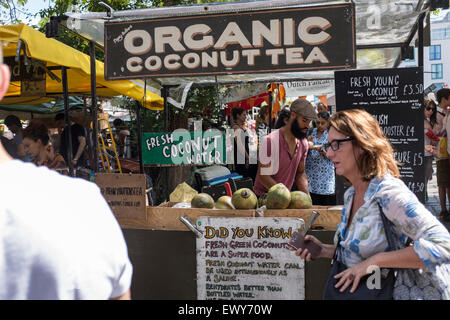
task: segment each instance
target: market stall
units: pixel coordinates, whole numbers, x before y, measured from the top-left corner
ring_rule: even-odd
[[[87,96],[91,95],[91,73],[89,56],[54,39],[49,39],[42,33],[24,24],[16,24],[18,25],[0,26],[0,40],[4,44],[3,48],[4,62],[9,65],[12,72],[11,84],[2,102],[5,105],[34,105],[44,102],[48,102],[63,95],[61,66],[67,67],[68,91],[70,95]],[[109,97],[120,95],[128,96],[140,102],[151,110],[162,110],[163,102],[159,95],[149,91],[144,92],[144,83],[139,81],[105,81],[103,75],[103,63],[96,60],[96,91],[98,96]]]
[[[221,85],[263,83],[284,83],[309,80],[334,80],[334,70],[345,69],[380,67],[395,67],[404,56],[424,17],[423,2],[416,1],[417,6],[405,7],[395,0],[388,5],[379,0],[378,5],[384,5],[378,26],[371,26],[373,3],[368,1],[345,2],[297,1],[257,1],[195,6],[149,9],[121,12],[70,14],[67,24],[86,36],[90,27],[95,26],[96,32],[91,34],[93,39],[105,47],[105,77],[110,80],[119,79],[152,78],[164,86],[165,109],[170,87],[184,84],[195,85]],[[148,207],[132,217],[116,215],[125,235],[135,272],[132,289],[133,299],[172,299],[229,298],[236,293],[235,298],[260,297],[235,287],[237,280],[228,272],[237,273],[231,260],[221,260],[227,250],[205,250],[208,245],[229,246],[230,221],[235,221],[243,231],[243,238],[254,236],[253,230],[273,230],[267,238],[274,238],[287,230],[285,226],[277,228],[279,222],[291,218],[307,220],[313,209],[321,214],[309,231],[323,242],[331,243],[337,224],[341,221],[339,208],[314,207],[309,209],[277,210],[226,210],[179,208],[168,205],[158,207]],[[317,260],[307,264],[291,265],[305,282],[294,297],[306,299],[320,299],[330,262]],[[273,262],[268,269],[277,269],[276,279],[290,274],[286,266],[276,265],[274,253],[261,250],[254,261]],[[254,284],[261,291],[292,292],[280,284],[270,289],[263,285]],[[210,238],[218,241],[214,244],[199,242],[198,238],[207,237],[210,229],[215,228]],[[245,272],[254,273],[256,265],[246,260]],[[230,258],[249,258],[245,253],[229,252]],[[262,214],[264,219],[276,218],[265,226],[259,222]],[[219,275],[208,280],[203,278],[203,273]],[[371,60],[373,51],[378,53],[376,61]],[[216,264],[225,264],[228,268],[218,269]],[[251,242],[253,250],[259,243]],[[217,222],[215,216],[226,220]],[[316,29],[316,33],[310,33],[311,29]],[[255,219],[249,222],[244,219]]]
[[[153,110],[160,110],[164,104],[159,91],[148,88],[143,81],[138,80],[130,81],[105,81],[103,77],[103,63],[89,56],[54,39],[48,38],[43,33],[23,24],[0,26],[0,39],[3,43],[3,49],[4,61],[11,69],[11,84],[2,102],[4,106],[1,110],[2,115],[14,114],[19,115],[26,120],[36,117],[46,117],[58,111],[57,104],[64,106],[63,110],[66,114],[66,126],[70,122],[69,107],[73,102],[68,95],[90,98],[90,105],[97,105],[97,97],[112,97],[120,95],[129,96],[146,108]],[[93,122],[93,136],[97,138],[97,108],[92,108],[88,119],[86,98],[83,103],[84,112],[75,116],[83,119],[82,123],[89,129]],[[69,160],[69,173],[73,175],[72,164]],[[98,164],[96,151],[94,157],[94,163]],[[92,148],[97,149],[96,142]],[[54,100],[61,99],[56,104]]]

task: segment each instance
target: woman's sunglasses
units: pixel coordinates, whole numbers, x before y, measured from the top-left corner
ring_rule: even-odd
[[[426,107],[426,111],[433,111],[436,109],[431,107]]]

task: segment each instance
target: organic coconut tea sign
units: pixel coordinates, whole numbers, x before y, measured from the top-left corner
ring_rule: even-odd
[[[303,226],[303,220],[294,218],[244,218],[200,217],[197,221],[197,227],[204,235],[196,240],[197,252],[197,300],[204,300],[230,299],[237,300],[303,300],[305,296],[305,279],[304,262],[289,249],[287,244],[292,234]]]
[[[261,73],[352,68],[356,67],[355,24],[354,3],[346,3],[326,6],[301,7],[254,11],[199,15],[195,16],[158,18],[146,20],[109,22],[105,22],[105,80],[148,77],[197,76],[242,73]]]

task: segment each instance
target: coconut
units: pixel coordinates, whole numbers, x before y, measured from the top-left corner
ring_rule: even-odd
[[[236,209],[255,209],[257,205],[258,200],[256,195],[253,192],[253,191],[247,188],[243,188],[234,192],[232,196],[232,203]]]
[[[194,208],[206,208],[210,209],[214,208],[214,200],[209,194],[203,193],[199,193],[192,198],[191,203],[191,207]]]
[[[291,201],[288,208],[291,209],[308,209],[312,207],[312,200],[309,195],[304,192],[300,191],[293,191],[295,192],[291,192]]]
[[[277,184],[271,187],[267,193],[266,201],[266,205],[268,209],[284,209],[288,208],[289,205],[291,200],[291,194],[289,190],[284,184],[280,183]]]
[[[215,206],[216,209],[227,209],[231,210],[235,209],[235,208],[232,202],[232,198],[228,196],[223,196],[219,198],[216,203]]]

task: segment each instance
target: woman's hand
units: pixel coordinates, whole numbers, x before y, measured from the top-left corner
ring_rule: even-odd
[[[289,248],[290,251],[295,251],[295,255],[298,256],[308,262],[312,260],[310,252],[306,248],[304,249],[298,249],[296,250],[292,248]],[[321,252],[317,258],[323,257],[327,256],[323,255],[326,250],[326,246],[316,238],[314,236],[308,235],[306,235],[304,240],[307,241],[311,241],[318,245],[322,248]]]
[[[369,268],[371,265],[368,259],[334,276],[335,279],[340,279],[335,286],[335,288],[341,287],[340,292],[343,292],[351,285],[350,293],[354,293],[357,288],[361,278],[369,274]]]
[[[425,145],[424,150],[425,148],[425,152],[426,151],[433,154],[435,153],[435,149],[434,146],[430,145]]]
[[[321,145],[317,145],[319,146],[313,146],[313,148],[311,149],[318,151],[318,152],[322,152],[323,150]]]

